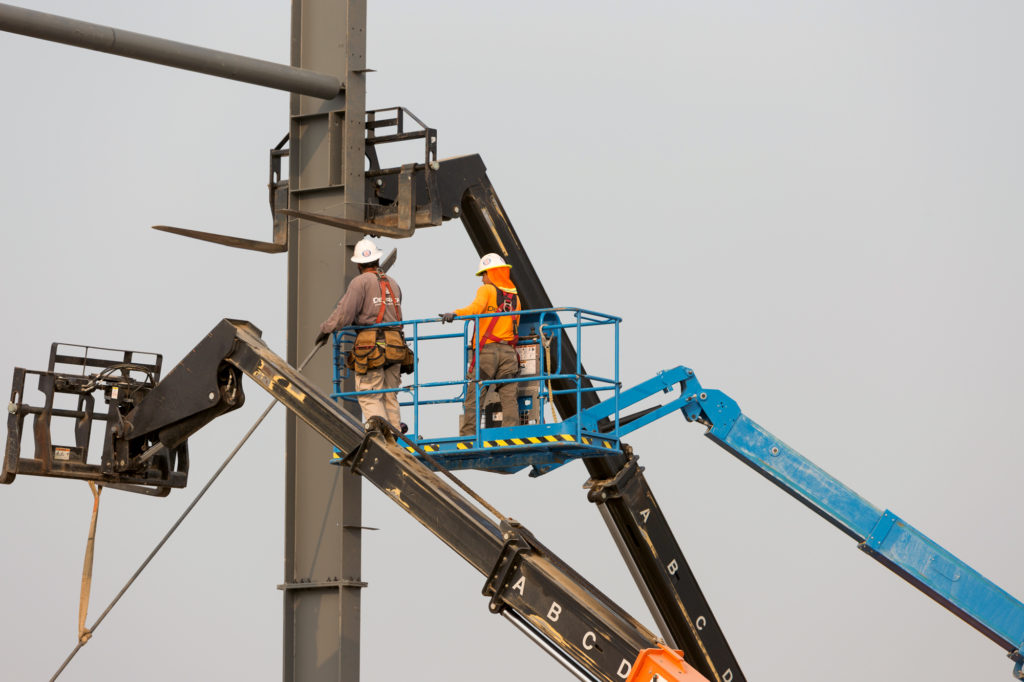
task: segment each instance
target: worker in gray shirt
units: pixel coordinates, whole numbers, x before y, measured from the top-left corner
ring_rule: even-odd
[[[365,238],[356,243],[351,261],[359,265],[360,274],[352,280],[333,312],[320,326],[320,332],[316,340],[317,345],[324,343],[332,332],[354,325],[359,326],[402,321],[401,290],[397,282],[380,269],[379,264],[382,253],[370,239]],[[402,358],[406,348],[399,324],[393,331],[380,328],[365,330],[358,333],[348,358],[348,366],[355,371],[355,387],[357,391],[376,391],[400,388]],[[364,394],[357,396],[364,423],[374,416],[382,417],[397,429],[402,429],[397,392]]]

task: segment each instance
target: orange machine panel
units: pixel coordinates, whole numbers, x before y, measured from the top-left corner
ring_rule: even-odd
[[[657,649],[648,649],[641,651],[626,682],[708,682],[707,678],[702,675],[689,665],[684,662],[682,652],[659,645]]]

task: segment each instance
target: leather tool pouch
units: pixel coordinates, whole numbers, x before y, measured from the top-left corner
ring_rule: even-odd
[[[384,346],[377,343],[379,329],[369,329],[358,332],[346,364],[358,374],[365,374],[368,370],[382,367],[386,362],[386,350]]]
[[[385,342],[385,355],[387,364],[402,363],[405,359],[407,349],[403,333],[396,330],[384,330],[383,334]]]

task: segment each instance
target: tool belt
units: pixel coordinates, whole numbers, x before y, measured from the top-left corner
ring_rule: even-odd
[[[396,364],[401,364],[401,374],[413,373],[415,360],[413,352],[405,343],[404,333],[400,330],[374,328],[360,331],[356,336],[353,346],[346,359],[346,366],[361,375],[371,370]]]

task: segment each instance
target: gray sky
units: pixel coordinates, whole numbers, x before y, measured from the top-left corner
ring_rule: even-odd
[[[1015,426],[1022,409],[1022,184],[1021,5],[1016,2],[523,2],[503,4],[444,0],[428,3],[370,2],[368,105],[405,105],[438,130],[441,156],[479,153],[553,301],[623,315],[623,378],[629,386],[678,363],[693,367],[703,384],[729,393],[751,417],[881,508],[891,509],[1016,596],[1024,597]],[[173,365],[223,316],[250,319],[284,352],[285,258],[202,245],[147,229],[160,223],[268,240],[267,152],[287,130],[287,94],[5,34],[0,39],[4,156],[0,184],[9,247],[0,252],[7,332],[0,339],[0,370],[43,369],[52,340],[161,352]],[[1013,667],[1000,649],[856,549],[854,543],[701,436],[703,429],[674,415],[628,438],[749,680],[1003,680]],[[280,677],[284,415],[280,406],[62,676],[74,680],[276,679]],[[501,619],[488,615],[480,576],[370,487],[365,493],[364,540],[363,678],[561,680],[563,671]],[[92,499],[85,484],[24,477],[0,491],[2,574],[7,588],[0,614],[0,659],[5,680],[47,679],[74,645],[80,570]],[[580,490],[586,472],[578,462],[539,480],[469,473],[466,479],[639,618],[651,621],[601,521]],[[283,0],[150,1],[22,2],[32,8],[279,62],[288,61],[289,5]],[[191,488],[159,501],[109,490],[102,500],[90,624],[270,400],[250,382],[247,405],[192,438]],[[424,317],[468,303],[475,289],[475,255],[460,224],[446,224],[403,243],[395,275],[404,286],[406,316]]]

